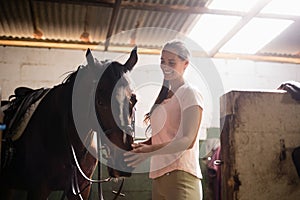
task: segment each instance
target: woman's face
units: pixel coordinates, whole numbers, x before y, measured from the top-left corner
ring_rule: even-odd
[[[161,56],[161,63],[160,65],[164,75],[165,80],[173,80],[182,77],[186,68],[187,67],[189,62],[187,60],[183,60],[177,55],[175,50],[169,50],[171,51],[165,50],[163,50]]]

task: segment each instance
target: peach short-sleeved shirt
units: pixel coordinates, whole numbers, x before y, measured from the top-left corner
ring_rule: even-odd
[[[150,119],[152,131],[152,144],[159,144],[172,141],[175,137],[179,138],[183,135],[182,116],[183,111],[187,108],[194,105],[199,106],[203,109],[203,100],[201,94],[195,89],[186,83],[179,88],[178,88],[174,95],[169,99],[167,99],[157,106],[151,115]],[[199,162],[199,145],[197,139],[192,148],[179,153],[169,154],[155,155],[151,157],[150,172],[149,177],[153,179],[161,176],[169,172],[176,170],[182,170],[187,172],[199,178],[202,178]]]

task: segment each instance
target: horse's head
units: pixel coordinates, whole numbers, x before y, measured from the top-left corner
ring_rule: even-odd
[[[106,61],[100,62],[94,59],[90,51],[88,50],[86,55],[88,66],[92,66],[96,69],[105,65],[105,69],[102,73],[97,86],[95,96],[95,107],[97,118],[102,130],[100,134],[102,134],[101,139],[101,144],[105,146],[106,151],[107,163],[109,174],[112,177],[131,176],[131,169],[127,167],[126,163],[124,161],[123,155],[124,151],[130,151],[133,142],[134,126],[134,106],[137,101],[129,82],[128,72],[132,70],[137,61],[137,49],[134,48],[125,64],[121,64],[118,62],[110,62]]]

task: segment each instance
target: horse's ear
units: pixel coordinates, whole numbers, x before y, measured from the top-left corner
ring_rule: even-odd
[[[135,46],[133,50],[132,50],[129,58],[124,65],[124,70],[125,72],[130,71],[132,70],[134,66],[137,62],[138,61],[137,50],[137,46]]]
[[[94,65],[94,59],[90,49],[88,48],[86,53],[86,57],[88,65]]]

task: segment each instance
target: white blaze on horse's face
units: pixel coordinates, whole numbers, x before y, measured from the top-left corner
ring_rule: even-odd
[[[132,70],[134,66],[137,62],[137,47],[135,47],[131,52],[129,59],[126,62],[123,66],[123,69],[124,73],[118,81],[115,86],[114,89],[112,96],[112,100],[111,104],[114,118],[117,124],[121,130],[126,133],[125,135],[124,133],[123,140],[125,144],[127,135],[128,134],[132,135],[132,125],[130,113],[130,109],[132,109],[130,106],[131,97],[133,93],[133,91],[131,83],[132,83],[129,77],[128,73]]]
[[[127,134],[124,134],[124,139],[123,137],[124,143],[126,140],[126,135],[131,134],[126,131],[127,128],[131,126],[132,120],[131,122],[130,109],[130,101],[133,90],[131,85],[131,81],[127,73],[121,77],[121,78],[116,85],[114,89],[112,101],[112,108],[114,117],[120,129],[125,131]]]

